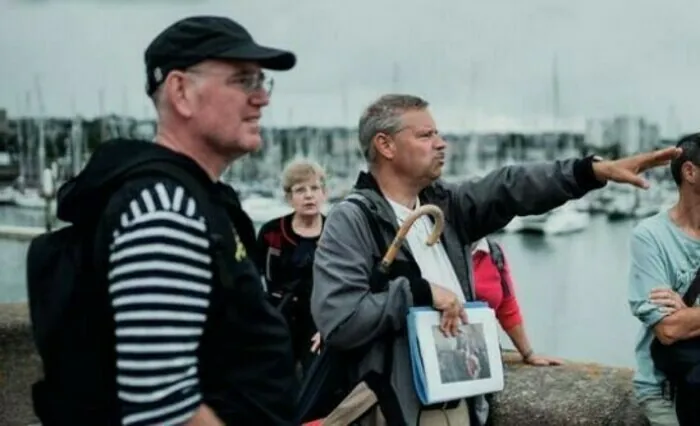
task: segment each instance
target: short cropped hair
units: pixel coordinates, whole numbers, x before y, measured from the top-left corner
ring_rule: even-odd
[[[317,162],[307,158],[302,158],[294,160],[287,164],[282,173],[282,185],[285,193],[289,193],[293,186],[313,178],[317,178],[324,187],[326,176],[324,170]]]
[[[695,165],[700,167],[700,132],[686,135],[680,138],[676,145],[682,149],[682,153],[676,158],[672,160],[670,166],[671,174],[677,186],[680,186],[682,182],[682,174],[681,170],[682,166],[685,162],[690,162]]]
[[[361,152],[368,162],[373,162],[376,154],[372,141],[375,136],[381,132],[391,135],[399,131],[402,125],[402,115],[409,111],[422,110],[428,107],[429,103],[425,100],[417,96],[402,94],[388,94],[379,98],[369,105],[360,117],[358,129],[358,135]]]

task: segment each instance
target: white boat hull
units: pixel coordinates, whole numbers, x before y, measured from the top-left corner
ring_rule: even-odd
[[[590,225],[590,213],[578,211],[574,208],[560,208],[542,215],[532,216],[528,216],[520,218],[520,231],[527,232],[538,232],[547,235],[555,235],[571,233],[582,231]]]
[[[46,201],[39,194],[38,190],[28,189],[23,192],[14,190],[12,202],[18,207],[26,209],[41,210],[46,208]],[[53,199],[50,206],[50,210],[54,215],[56,212],[56,203]]]

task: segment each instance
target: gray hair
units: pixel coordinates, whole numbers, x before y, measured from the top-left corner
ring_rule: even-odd
[[[358,136],[361,151],[367,161],[370,163],[374,161],[376,154],[373,142],[374,137],[379,133],[384,133],[391,135],[399,131],[402,125],[402,116],[406,111],[426,109],[429,105],[427,101],[417,96],[401,94],[387,94],[376,100],[366,108],[359,120]]]
[[[149,96],[157,111],[159,111],[162,109],[165,98],[164,87],[166,83],[165,78],[153,92],[150,96]],[[197,73],[202,67],[201,62],[180,71],[188,72],[193,78],[193,81],[198,85],[204,81],[205,77]]]
[[[157,87],[153,93],[149,96],[156,110],[160,110],[160,109],[162,105],[164,95],[163,92],[163,86],[162,84]]]
[[[282,185],[285,193],[289,193],[293,186],[313,178],[318,178],[322,186],[325,186],[326,175],[324,169],[317,162],[307,158],[296,158],[286,165],[282,173]]]

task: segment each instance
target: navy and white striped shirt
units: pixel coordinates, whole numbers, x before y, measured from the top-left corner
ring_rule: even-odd
[[[130,202],[127,209],[121,214],[119,226],[114,231],[110,247],[108,280],[111,303],[115,313],[118,397],[122,407],[122,424],[128,426],[181,424],[188,421],[202,403],[198,379],[198,364],[197,351],[205,322],[212,284],[211,259],[204,218],[198,213],[196,202],[181,186],[165,181],[146,188]]]

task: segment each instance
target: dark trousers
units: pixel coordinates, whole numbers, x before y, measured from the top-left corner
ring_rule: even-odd
[[[312,338],[316,331],[313,321],[309,320],[301,321],[294,321],[297,319],[293,319],[289,322],[292,339],[294,355],[295,360],[299,365],[301,370],[300,372],[302,377],[310,367],[317,355],[311,351],[312,342]]]
[[[317,355],[311,352],[312,338],[317,331],[310,312],[310,306],[298,299],[307,299],[303,297],[298,298],[286,295],[281,300],[273,298],[270,300],[280,311],[287,322],[291,335],[295,362],[299,368],[299,373],[302,378],[313,362]]]
[[[680,426],[694,426],[700,424],[700,406],[698,403],[700,400],[700,384],[692,384],[682,381],[677,386],[676,391],[674,396],[675,400],[675,407],[678,420]]]

